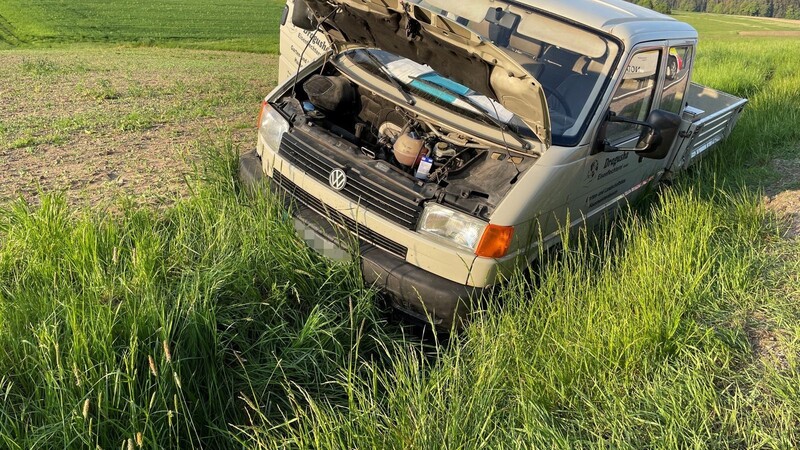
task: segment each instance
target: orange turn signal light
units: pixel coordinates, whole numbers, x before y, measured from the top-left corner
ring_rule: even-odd
[[[263,101],[261,105],[260,111],[258,116],[256,128],[260,128],[262,125],[262,121],[265,110],[268,104],[268,102],[267,101]]]
[[[498,258],[505,256],[510,246],[514,231],[513,227],[489,224],[485,229],[475,252],[476,255],[481,257]]]

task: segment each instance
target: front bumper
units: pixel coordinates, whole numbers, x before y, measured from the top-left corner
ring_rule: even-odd
[[[379,289],[386,294],[395,308],[418,319],[429,322],[442,329],[450,329],[453,325],[460,326],[466,315],[472,308],[473,303],[479,300],[488,288],[476,288],[451,281],[415,266],[387,251],[361,239],[352,239],[354,245],[348,246],[346,242],[341,246],[345,252],[348,247],[357,247],[359,261],[363,277],[366,283]],[[343,232],[342,228],[336,225],[334,220],[304,205],[298,205],[296,201],[292,209],[295,220],[295,228],[304,228],[302,234],[318,234],[323,241],[339,243],[356,237]],[[239,168],[239,176],[244,185],[254,188],[264,179],[261,160],[254,150],[241,156]],[[270,189],[285,194],[276,183],[270,183]],[[291,203],[294,197],[287,194],[286,202]]]

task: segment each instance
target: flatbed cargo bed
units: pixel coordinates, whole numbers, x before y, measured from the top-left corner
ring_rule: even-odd
[[[688,105],[683,114],[684,123],[676,143],[677,148],[673,162],[668,165],[673,173],[684,170],[700,159],[712,147],[727,137],[735,126],[748,100],[744,99],[695,83],[691,83],[688,90],[686,100]]]

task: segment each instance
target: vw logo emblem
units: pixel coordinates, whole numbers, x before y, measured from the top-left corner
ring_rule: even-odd
[[[347,177],[345,173],[342,169],[338,169],[331,170],[329,177],[329,184],[335,191],[340,191],[346,187],[347,181]]]

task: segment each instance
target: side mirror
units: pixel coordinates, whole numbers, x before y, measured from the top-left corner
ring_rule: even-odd
[[[661,142],[661,138],[659,130],[649,123],[619,116],[615,113],[609,110],[602,128],[597,145],[597,152],[608,152],[631,151],[639,153],[646,153],[650,151]],[[633,129],[639,129],[639,137],[634,147],[621,147],[612,145],[606,137],[607,136],[608,124],[619,123],[633,125]]]
[[[663,159],[668,155],[681,124],[681,117],[676,114],[660,110],[653,110],[646,121],[640,121],[621,117],[609,111],[594,153],[605,152],[630,151],[635,152],[638,156],[651,159]],[[633,125],[637,128],[641,128],[639,138],[634,147],[620,147],[612,145],[606,138],[607,125],[612,123],[623,123]]]
[[[318,24],[312,11],[305,0],[294,0],[292,15],[292,24],[297,27],[308,31],[312,31],[316,30]]]
[[[662,110],[653,110],[648,117],[647,122],[651,124],[660,134],[660,142],[651,146],[648,152],[641,151],[636,153],[640,156],[651,159],[663,159],[668,156],[672,148],[682,123],[682,119],[680,115]]]

